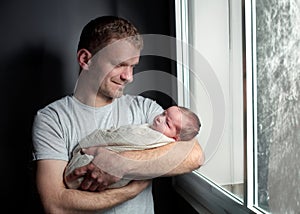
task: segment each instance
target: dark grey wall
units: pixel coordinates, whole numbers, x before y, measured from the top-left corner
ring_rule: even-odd
[[[77,76],[78,68],[76,61],[76,49],[81,29],[90,19],[102,15],[119,15],[132,21],[140,30],[144,34],[161,34],[174,36],[175,32],[174,21],[174,1],[160,0],[62,0],[28,0],[24,1],[18,0],[1,0],[0,5],[0,24],[1,28],[0,53],[0,90],[2,115],[0,124],[1,136],[1,201],[3,205],[10,203],[14,205],[6,208],[14,212],[42,213],[33,187],[31,156],[31,130],[33,117],[38,109],[55,100],[67,94],[72,93]],[[170,180],[166,178],[155,183],[156,213],[165,213],[164,210],[173,210],[167,207],[171,204],[164,205],[163,201],[167,198],[171,199],[175,194],[171,188]],[[168,73],[175,73],[174,62],[158,57],[149,56],[141,59],[140,70],[162,70]],[[154,98],[165,108],[174,103],[171,98],[158,92],[145,92],[144,95]],[[171,87],[171,83],[166,83],[167,87]]]

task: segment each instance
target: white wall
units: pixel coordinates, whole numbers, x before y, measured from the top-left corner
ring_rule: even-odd
[[[204,150],[206,157],[206,163],[198,170],[203,174],[215,182],[221,185],[243,182],[243,148],[242,97],[242,78],[241,27],[241,18],[236,18],[234,14],[228,15],[231,10],[232,13],[232,7],[236,7],[235,11],[239,11],[239,3],[233,2],[229,11],[229,8],[228,1],[220,0],[192,0],[189,7],[190,37],[190,42],[198,53],[207,60],[218,79],[223,91],[225,102],[225,128],[220,143],[216,142],[212,151],[206,143],[213,132],[212,127],[212,122],[215,115],[212,111],[211,101],[210,103],[211,96],[200,79],[192,77],[190,80],[191,89],[193,96],[191,99],[191,108],[197,112],[201,119],[202,125],[198,139]],[[196,77],[203,75],[201,69],[193,71]],[[190,63],[197,63],[199,60],[192,57]],[[194,64],[190,66],[196,68]]]

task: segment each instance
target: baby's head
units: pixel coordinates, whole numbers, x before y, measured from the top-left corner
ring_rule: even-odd
[[[155,130],[160,132],[169,137],[177,141],[185,141],[190,140],[196,136],[199,132],[201,125],[200,121],[197,115],[193,112],[187,108],[180,106],[172,106],[167,109],[161,114],[156,116],[151,127]]]

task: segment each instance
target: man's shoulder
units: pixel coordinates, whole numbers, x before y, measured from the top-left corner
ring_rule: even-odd
[[[45,113],[54,111],[58,111],[60,109],[67,108],[70,103],[70,102],[74,102],[71,100],[73,100],[71,96],[67,95],[67,96],[62,97],[48,104],[42,108],[38,110],[38,113]]]
[[[155,100],[145,97],[144,97],[140,95],[131,95],[125,94],[127,95],[122,96],[119,100],[124,103],[132,105],[150,104],[156,104],[158,105]]]
[[[140,95],[134,95],[127,94],[123,95],[120,99],[126,101],[138,101],[151,100],[151,99],[144,97]]]
[[[129,119],[130,123],[139,123],[137,124],[148,122],[152,122],[154,117],[158,114],[160,114],[163,110],[161,106],[155,101],[149,98],[146,98],[142,96],[136,95],[135,96],[131,95],[125,95],[121,97],[120,98],[118,104],[119,113],[120,117],[125,114],[125,118]],[[127,123],[121,123],[123,125]]]

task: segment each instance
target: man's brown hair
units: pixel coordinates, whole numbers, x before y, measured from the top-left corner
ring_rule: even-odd
[[[83,29],[80,38],[77,51],[81,49],[87,49],[92,55],[96,54],[99,50],[103,48],[115,40],[126,39],[138,49],[142,49],[143,43],[142,39],[138,31],[134,25],[128,21],[122,18],[114,16],[101,16],[90,21]]]

